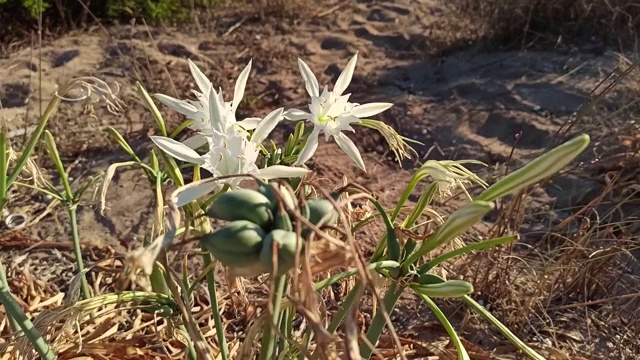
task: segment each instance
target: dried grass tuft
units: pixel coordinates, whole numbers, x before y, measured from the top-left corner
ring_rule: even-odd
[[[461,0],[456,3],[456,7],[470,18],[473,23],[479,24],[483,34],[494,45],[519,45],[527,46],[534,42],[541,40],[549,44],[553,44],[567,40],[588,40],[594,36],[617,43],[620,38],[634,39],[640,20],[640,7],[636,0],[563,0],[556,1],[500,0]]]

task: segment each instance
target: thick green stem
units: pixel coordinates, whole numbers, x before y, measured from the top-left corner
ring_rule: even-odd
[[[217,299],[217,292],[215,280],[215,276],[213,270],[209,270],[206,275],[206,280],[211,303],[212,315],[216,330],[216,334],[221,353],[220,355],[223,360],[227,360],[229,356],[228,348],[225,335],[225,331],[222,322]],[[200,248],[204,252],[203,257],[203,263],[205,268],[209,268],[212,263],[212,258],[208,251],[203,247]]]
[[[13,317],[7,312],[7,316],[11,330],[14,334],[20,330],[20,326],[15,318]],[[4,268],[1,263],[0,266],[0,282],[7,284],[6,289],[12,297],[10,290],[4,269]]]
[[[168,281],[171,281],[170,274],[160,263],[156,262],[153,268],[150,279],[153,291],[164,295],[170,298],[173,296],[170,286],[168,285]],[[197,360],[197,355],[193,340],[191,338],[187,340],[187,355],[189,360]],[[163,259],[164,263],[168,263],[166,251],[162,250],[159,255],[159,258]],[[177,328],[187,334],[189,333],[185,325],[180,323]],[[162,291],[163,292],[157,292],[156,288]]]
[[[382,309],[376,313],[376,314],[366,334],[367,340],[374,346],[375,346],[386,324]],[[384,310],[387,314],[391,314],[396,304],[404,289],[405,288],[399,287],[396,283],[392,283],[389,288],[383,300],[383,304]],[[373,351],[367,344],[362,341],[360,343],[360,354],[362,358],[369,359]]]
[[[276,337],[274,333],[274,327],[277,327],[280,317],[281,301],[284,294],[284,289],[287,281],[286,275],[276,277],[275,282],[276,289],[274,294],[272,294],[272,305],[273,311],[270,323],[265,324],[262,340],[262,344],[260,356],[261,360],[275,359],[275,343]]]
[[[295,312],[292,308],[285,307],[280,314],[279,323],[280,332],[285,338],[280,340],[278,343],[278,354],[281,354],[287,352],[289,347],[289,342],[288,344],[287,339],[292,339],[292,332],[293,330],[292,325]],[[283,289],[282,294],[283,296],[287,291],[287,284],[285,280],[285,285]]]
[[[82,256],[82,252],[79,235],[78,229],[77,218],[77,210],[74,204],[69,209],[70,220],[72,231],[74,250],[78,271],[81,275],[81,287],[84,300],[91,298],[91,294],[90,289],[85,276],[83,273],[84,269],[83,261]]]
[[[8,284],[3,277],[0,281],[0,302],[4,306],[6,314],[10,318],[15,319],[18,325],[22,330],[24,334],[33,346],[42,359],[47,360],[54,360],[58,358],[53,352],[21,308],[20,307],[13,296],[10,292]]]

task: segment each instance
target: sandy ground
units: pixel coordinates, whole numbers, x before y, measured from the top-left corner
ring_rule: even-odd
[[[249,18],[236,17],[218,21],[213,28],[197,32],[193,29],[129,27],[105,28],[97,27],[70,34],[43,45],[41,59],[37,50],[21,49],[0,60],[0,122],[14,132],[32,125],[58,87],[75,76],[90,75],[121,86],[119,96],[129,107],[119,116],[110,115],[101,104],[95,104],[95,117],[83,111],[82,105],[64,102],[48,124],[66,161],[76,164],[70,173],[75,179],[104,169],[112,162],[127,159],[106,136],[105,127],[112,126],[123,132],[142,156],[149,151],[153,122],[135,93],[135,81],[141,81],[151,93],[160,92],[186,99],[195,85],[187,69],[187,58],[194,61],[229,94],[236,77],[250,59],[254,59],[245,106],[240,108],[241,114],[263,116],[276,106],[303,107],[307,96],[296,66],[296,57],[304,59],[318,76],[321,84],[332,84],[348,60],[357,51],[361,56],[349,91],[356,102],[389,101],[396,105],[380,117],[402,134],[425,144],[417,147],[420,157],[404,163],[402,169],[390,156],[381,137],[365,130],[351,136],[364,153],[368,173],[361,172],[333,143],[322,144],[310,164],[319,175],[337,181],[344,175],[368,188],[388,204],[404,189],[412,171],[428,159],[478,159],[491,166],[481,174],[486,178],[504,173],[505,166],[516,167],[542,153],[552,142],[559,129],[589,100],[589,92],[620,63],[615,52],[567,49],[550,52],[481,51],[474,46],[444,52],[442,57],[429,56],[432,46],[430,34],[447,10],[437,0],[413,1],[351,1],[329,13],[318,12],[299,21],[259,21]],[[139,170],[118,171],[107,197],[109,209],[103,217],[96,202],[89,199],[79,209],[80,234],[84,242],[98,246],[112,246],[119,249],[138,245],[148,228],[152,209],[152,194]],[[542,213],[551,222],[563,217],[563,210],[549,212],[551,208],[564,209],[586,203],[589,192],[602,186],[598,180],[566,174],[535,192],[530,200],[531,212]],[[35,219],[46,211],[46,215],[24,234],[33,241],[69,241],[66,215],[58,208],[48,211],[46,198],[35,196],[25,200],[18,196],[8,207],[11,213],[22,212]],[[607,124],[590,117],[578,129],[604,141],[629,119],[607,119]],[[174,128],[182,118],[160,104],[160,110]],[[585,154],[583,162],[594,160],[596,149]],[[540,230],[532,220],[526,231]],[[603,106],[616,106],[613,100],[605,99]]]

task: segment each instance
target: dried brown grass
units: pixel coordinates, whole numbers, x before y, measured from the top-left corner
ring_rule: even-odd
[[[553,44],[567,40],[588,40],[593,36],[616,42],[625,39],[635,40],[637,30],[640,23],[640,4],[634,0],[531,0],[459,0],[455,5],[475,23],[480,25],[483,35],[490,40],[491,45],[504,45],[529,46],[534,43],[543,42]]]
[[[637,64],[626,64],[616,71],[601,89],[594,89],[591,106],[584,109],[571,119],[558,133],[581,131],[598,124],[614,124],[595,138],[591,157],[584,157],[582,165],[563,173],[591,179],[600,184],[599,191],[584,193],[582,205],[567,209],[556,208],[546,213],[531,214],[528,208],[528,196],[533,189],[520,192],[502,203],[499,216],[488,238],[526,228],[531,223],[543,219],[551,224],[541,233],[522,233],[527,240],[507,248],[496,249],[470,257],[455,270],[474,276],[476,293],[487,302],[491,310],[512,330],[522,337],[546,343],[547,352],[560,354],[560,358],[579,355],[592,359],[608,358],[635,359],[640,351],[640,342],[635,335],[640,329],[640,245],[637,241],[640,230],[640,127],[634,121],[620,121],[620,117],[634,117],[637,112],[629,111],[638,99],[631,100],[613,115],[594,110],[595,105],[615,89],[628,99],[639,93],[635,84]],[[548,221],[554,212],[563,212],[569,216],[554,223]]]

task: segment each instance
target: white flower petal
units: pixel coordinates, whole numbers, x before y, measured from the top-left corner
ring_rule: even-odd
[[[193,77],[198,87],[202,93],[206,94],[211,86],[211,83],[204,73],[198,68],[198,66],[189,59],[188,64]]]
[[[217,181],[213,181],[210,179],[203,180],[191,183],[178,189],[172,193],[172,199],[176,205],[176,206],[180,207],[188,204],[220,188],[221,184]]]
[[[236,123],[240,126],[244,129],[247,130],[254,130],[257,126],[261,120],[260,118],[247,118],[243,120]]]
[[[257,144],[261,144],[282,119],[283,109],[284,108],[280,108],[273,111],[262,120],[257,126],[251,137],[251,142]]]
[[[288,178],[301,177],[311,172],[310,170],[298,167],[292,167],[280,165],[275,165],[266,168],[260,169],[256,175],[259,178],[266,180],[278,178]]]
[[[343,132],[338,134],[334,135],[336,142],[339,146],[363,171],[366,171],[364,163],[359,151],[356,146],[351,139],[349,139]]]
[[[151,140],[162,150],[169,155],[179,160],[191,163],[199,164],[203,164],[204,161],[199,154],[192,149],[185,145],[173,139],[167,137],[157,136],[151,136]]]
[[[198,134],[189,138],[182,142],[182,144],[192,149],[197,149],[208,143],[208,137],[202,134]]]
[[[394,105],[390,103],[370,103],[368,104],[358,105],[351,110],[351,114],[352,114],[359,118],[367,117],[371,116],[376,115],[385,111]]]
[[[305,62],[298,58],[298,66],[305,83],[305,87],[308,93],[311,97],[315,97],[319,96],[319,87],[317,79],[309,67]]]
[[[218,96],[218,95],[212,85],[209,91],[209,107],[211,126],[213,130],[223,133],[225,132],[225,120],[222,115],[222,105]]]
[[[320,127],[315,127],[311,134],[308,137],[306,143],[304,147],[300,153],[296,162],[295,165],[302,165],[312,157],[316,150],[318,146],[318,138],[320,131]]]
[[[199,113],[196,107],[185,101],[181,100],[162,94],[155,94],[154,97],[159,101],[173,110],[179,113],[192,118],[194,117]]]
[[[356,53],[350,60],[345,68],[342,72],[337,80],[335,85],[333,91],[336,95],[341,95],[346,89],[349,85],[352,79],[356,64],[357,60],[358,53]]]
[[[235,112],[244,95],[246,85],[251,69],[252,63],[251,59],[248,64],[245,68],[241,73],[236,82],[235,86],[233,99],[232,104],[232,110],[235,114]]]
[[[296,109],[290,109],[285,112],[284,112],[283,116],[288,120],[293,121],[305,120],[309,118],[310,114],[304,111]]]

